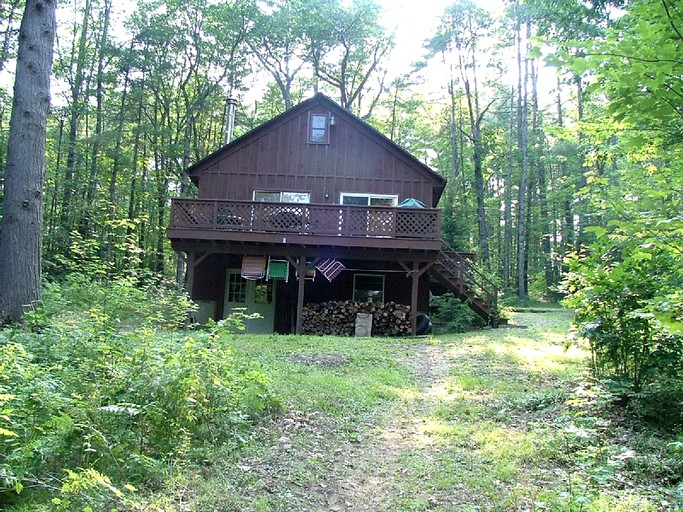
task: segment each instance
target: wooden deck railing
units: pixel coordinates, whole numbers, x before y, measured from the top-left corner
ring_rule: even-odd
[[[499,321],[498,310],[498,287],[480,271],[473,263],[473,254],[459,253],[443,242],[443,246],[436,264],[433,268],[448,282],[449,286],[460,298],[468,300],[472,308],[492,325],[497,326]]]
[[[174,199],[172,203],[170,229],[206,230],[246,232],[269,232],[335,236],[429,239],[435,240],[440,238],[440,211],[435,209],[351,206],[341,205],[285,203],[188,199]]]

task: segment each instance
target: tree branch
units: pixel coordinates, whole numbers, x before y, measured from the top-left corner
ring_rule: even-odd
[[[670,12],[669,7],[667,4],[667,0],[662,0],[662,6],[663,6],[670,24],[675,33],[676,33],[681,41],[683,41],[683,36],[675,24],[672,16]]]

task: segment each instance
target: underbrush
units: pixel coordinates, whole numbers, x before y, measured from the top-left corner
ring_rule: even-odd
[[[567,297],[564,303],[575,310],[575,340],[587,340],[591,356],[591,368],[593,375],[635,413],[644,419],[664,427],[680,429],[683,423],[683,297],[680,291],[683,280],[683,268],[674,245],[651,243],[644,244],[636,238],[625,237],[617,233],[605,237],[584,253],[572,255],[566,259],[569,271],[562,285]]]
[[[415,339],[256,335],[239,335],[228,330],[239,325],[239,317],[198,330],[182,327],[189,303],[178,293],[125,280],[103,285],[74,275],[66,283],[47,285],[44,304],[26,318],[25,326],[0,329],[0,509],[15,512],[66,511],[383,510],[507,510],[575,512],[680,510],[683,502],[683,441],[666,422],[641,421],[648,411],[628,411],[643,404],[632,398],[623,404],[623,395],[599,380],[586,377],[587,352],[581,343],[566,344],[571,312],[513,313],[515,327]]]
[[[457,298],[451,292],[438,296],[433,296],[430,301],[430,313],[437,333],[460,333],[478,327],[482,327],[484,324],[483,320],[469,307],[467,303]]]
[[[562,484],[546,488],[537,496],[536,511],[595,511],[609,510],[620,511],[669,511],[680,510],[683,503],[683,446],[675,432],[655,429],[649,424],[640,421],[618,403],[617,397],[598,381],[588,378],[579,382],[565,406],[565,410],[558,423],[559,428],[553,440],[554,458]]]
[[[248,442],[257,422],[281,408],[266,373],[235,358],[227,344],[230,336],[223,322],[204,330],[179,330],[190,304],[185,297],[172,290],[159,287],[143,287],[129,280],[119,280],[106,285],[75,275],[63,283],[46,285],[44,300],[38,310],[28,315],[23,326],[8,327],[0,331],[0,508],[13,510],[72,510],[143,509],[146,494],[163,486],[179,469],[203,461],[208,447],[233,450]]]

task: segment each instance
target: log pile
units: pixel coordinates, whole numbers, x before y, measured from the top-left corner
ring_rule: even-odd
[[[372,336],[403,336],[411,334],[410,306],[393,302],[381,303],[361,303],[349,300],[345,301],[333,301],[318,303],[308,303],[303,310],[303,322],[302,329],[304,334],[354,336],[356,316],[359,313],[369,313],[373,315],[372,330]]]

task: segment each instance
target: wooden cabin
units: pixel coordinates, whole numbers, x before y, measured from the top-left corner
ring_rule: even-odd
[[[261,319],[248,321],[249,332],[302,333],[304,305],[341,300],[392,302],[410,306],[412,334],[418,331],[418,314],[428,312],[430,285],[436,281],[468,301],[475,311],[494,325],[496,321],[496,290],[472,268],[468,257],[443,246],[440,229],[441,214],[437,206],[446,183],[444,179],[376,130],[323,95],[318,94],[222,147],[186,170],[198,189],[197,199],[174,198],[168,232],[173,248],[187,259],[187,291],[200,306],[199,318],[224,318],[237,307],[261,314]]]

